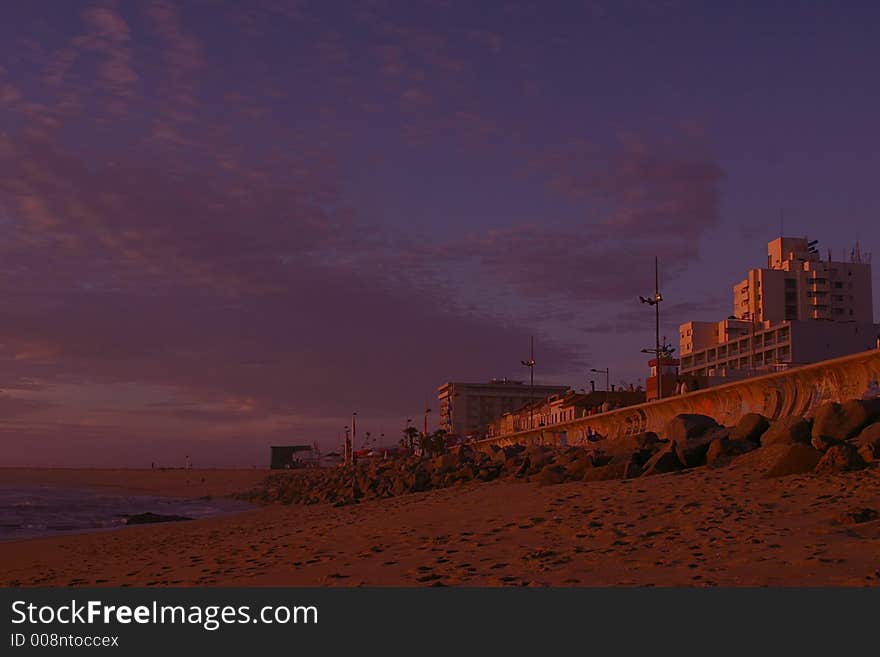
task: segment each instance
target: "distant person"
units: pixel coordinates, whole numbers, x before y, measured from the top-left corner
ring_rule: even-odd
[[[680,394],[685,395],[683,394],[687,394],[688,390],[688,386],[686,381],[682,381],[680,387]]]
[[[681,394],[682,381],[678,378],[675,382],[673,390],[673,395],[677,395]]]

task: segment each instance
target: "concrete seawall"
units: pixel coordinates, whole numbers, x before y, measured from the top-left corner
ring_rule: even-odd
[[[804,415],[821,403],[880,395],[880,348],[865,352],[689,393],[561,423],[483,440],[479,444],[560,444],[564,442],[570,445],[585,444],[588,428],[608,439],[618,439],[645,431],[654,431],[661,435],[669,420],[681,413],[697,413],[710,416],[723,425],[734,425],[745,413],[756,412],[773,419],[794,415]]]

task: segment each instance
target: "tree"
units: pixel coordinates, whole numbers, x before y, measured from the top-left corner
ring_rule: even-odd
[[[403,431],[404,438],[403,439],[403,446],[410,451],[413,451],[416,445],[417,439],[419,436],[419,431],[415,426],[409,425]]]
[[[423,454],[435,456],[444,454],[446,450],[447,432],[441,428],[431,434],[420,434],[420,444]]]

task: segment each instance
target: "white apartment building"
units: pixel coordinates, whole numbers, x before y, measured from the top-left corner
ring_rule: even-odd
[[[680,326],[680,373],[702,376],[735,378],[833,358],[874,348],[880,328],[873,320],[870,256],[863,256],[858,246],[852,250],[849,261],[821,260],[815,243],[803,238],[780,237],[768,243],[768,267],[751,270],[743,281],[734,286],[734,315],[719,322],[689,322]]]

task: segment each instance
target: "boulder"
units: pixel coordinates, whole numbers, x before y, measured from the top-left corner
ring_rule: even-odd
[[[814,435],[811,440],[811,445],[816,449],[822,452],[826,451],[831,447],[842,443],[844,441],[825,435]]]
[[[562,466],[554,465],[547,465],[537,474],[537,481],[539,486],[555,485],[563,483],[565,479],[565,471]]]
[[[643,475],[646,476],[671,472],[679,470],[684,467],[677,454],[677,442],[671,441],[655,453],[645,464],[643,468]]]
[[[711,443],[716,440],[728,437],[728,430],[724,427],[716,426],[708,429],[700,435],[681,441],[675,441],[675,450],[678,460],[686,467],[696,467],[706,463],[706,456]]]
[[[585,471],[593,466],[589,456],[585,454],[568,463],[565,468],[565,478],[568,480],[578,480],[583,479]]]
[[[635,443],[635,447],[639,449],[653,449],[660,441],[660,437],[654,432],[648,431],[646,432],[642,432],[633,436],[632,439]]]
[[[153,523],[174,522],[192,520],[192,518],[186,516],[158,514],[150,512],[145,512],[147,513],[136,514],[126,517],[126,525],[153,524]]]
[[[797,443],[793,444],[776,445],[771,448],[766,448],[758,452],[767,451],[769,457],[765,474],[769,477],[777,477],[810,472],[814,469],[822,457],[822,453],[811,446]]]
[[[876,422],[865,427],[853,441],[863,459],[869,461],[880,458],[880,422]]]
[[[689,439],[697,437],[701,435],[711,428],[719,426],[713,418],[704,415],[696,414],[681,414],[676,416],[668,422],[665,430],[664,437],[671,441],[684,443]]]
[[[768,419],[757,413],[746,413],[739,421],[730,433],[731,440],[748,440],[755,443],[760,443],[761,436],[765,433],[770,426]]]
[[[824,436],[841,441],[854,437],[880,413],[880,402],[873,400],[850,400],[841,404],[829,402],[820,405],[815,411],[812,432],[813,439]]]
[[[585,471],[583,481],[597,481],[616,480],[623,479],[628,458],[616,456],[606,464],[599,467],[594,467]]]
[[[706,465],[709,467],[721,467],[729,464],[731,456],[729,449],[730,440],[726,437],[720,437],[713,440],[708,449],[706,455]]]
[[[626,460],[623,472],[623,478],[627,479],[637,477],[641,475],[645,464],[651,457],[651,450],[644,449],[639,450],[635,450]]]
[[[836,472],[844,472],[861,469],[865,467],[865,463],[854,446],[847,443],[841,443],[830,447],[821,458],[814,470],[817,474],[826,474]]]
[[[767,446],[779,444],[809,444],[811,441],[811,424],[803,418],[798,416],[790,416],[772,423],[765,433],[761,436],[760,443],[763,446]]]

